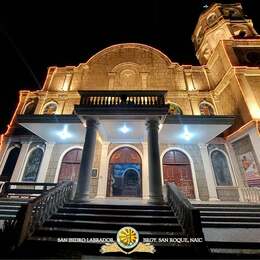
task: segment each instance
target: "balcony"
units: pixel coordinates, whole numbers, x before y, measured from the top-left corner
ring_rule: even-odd
[[[80,105],[75,105],[75,112],[79,115],[115,115],[119,114],[124,115],[130,115],[151,114],[162,115],[167,114],[169,108],[167,104],[165,104],[165,96],[168,91],[78,91],[81,96]]]

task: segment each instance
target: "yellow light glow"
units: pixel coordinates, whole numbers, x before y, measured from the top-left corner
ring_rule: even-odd
[[[257,119],[260,120],[260,109],[258,105],[256,104],[250,104],[250,111],[252,115],[253,119]]]

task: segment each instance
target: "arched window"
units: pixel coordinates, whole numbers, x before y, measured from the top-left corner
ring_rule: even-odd
[[[5,165],[4,167],[1,175],[0,178],[1,181],[10,181],[11,178],[20,152],[20,147],[16,146],[14,146],[10,148],[7,159],[6,160]]]
[[[43,149],[39,148],[34,148],[30,153],[27,160],[23,176],[22,181],[29,181],[33,182],[37,180],[37,178],[43,155]]]
[[[170,102],[169,103],[169,114],[176,115],[182,115],[183,113],[181,109],[177,104]]]
[[[29,100],[25,106],[24,110],[24,114],[31,115],[29,114],[34,114],[34,112],[36,108],[38,102],[38,98],[34,98],[34,99]]]
[[[214,172],[216,180],[217,185],[220,186],[232,186],[232,181],[230,172],[227,159],[223,152],[222,152],[218,150],[214,150],[211,154],[211,159]]]
[[[214,112],[213,105],[208,102],[204,101],[202,101],[199,106],[200,111],[201,115],[214,115]]]
[[[48,103],[44,106],[43,113],[44,114],[50,115],[55,114],[55,113],[57,109],[57,103],[53,102],[50,102]]]

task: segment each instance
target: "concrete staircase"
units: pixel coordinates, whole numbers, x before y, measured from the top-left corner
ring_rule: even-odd
[[[11,220],[15,219],[22,205],[27,204],[29,200],[27,199],[10,198],[6,198],[2,197],[1,199],[0,197],[0,220],[4,221],[5,220]]]
[[[206,242],[212,253],[220,255],[231,254],[234,256],[249,255],[259,258],[260,256],[260,204],[230,203],[219,203],[215,204],[209,203],[204,203],[202,204],[193,204],[196,208],[200,210],[201,219]]]
[[[119,229],[125,226],[130,226],[134,228],[139,232],[140,242],[145,238],[176,238],[185,237],[182,228],[178,223],[174,214],[167,205],[114,205],[87,203],[77,203],[71,202],[66,204],[44,224],[41,228],[37,229],[31,238],[15,253],[14,257],[17,256],[25,258],[54,258],[71,258],[96,256],[100,256],[100,248],[102,244],[74,242],[75,243],[68,243],[68,239],[77,238],[112,238],[116,242],[116,236]],[[146,253],[134,253],[135,257],[162,258],[183,257],[197,256],[196,246],[186,243],[179,244],[167,243],[154,243],[156,251],[154,255]],[[119,253],[107,253],[104,257],[115,256],[121,257],[125,254]],[[63,240],[63,242],[57,242]]]

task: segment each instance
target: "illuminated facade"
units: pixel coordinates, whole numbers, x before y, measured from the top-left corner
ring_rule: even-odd
[[[114,45],[98,52],[87,61],[76,66],[50,67],[44,84],[41,90],[34,91],[20,90],[20,100],[7,132],[2,137],[0,160],[0,177],[2,181],[18,181],[57,182],[69,179],[77,183],[76,199],[119,197],[137,197],[147,199],[161,200],[165,182],[175,182],[188,198],[197,200],[250,201],[254,202],[260,200],[260,193],[256,187],[260,187],[260,87],[260,37],[254,29],[252,21],[245,16],[240,4],[224,5],[214,4],[200,16],[192,37],[200,66],[180,65],[155,48],[143,44],[129,43]]]

